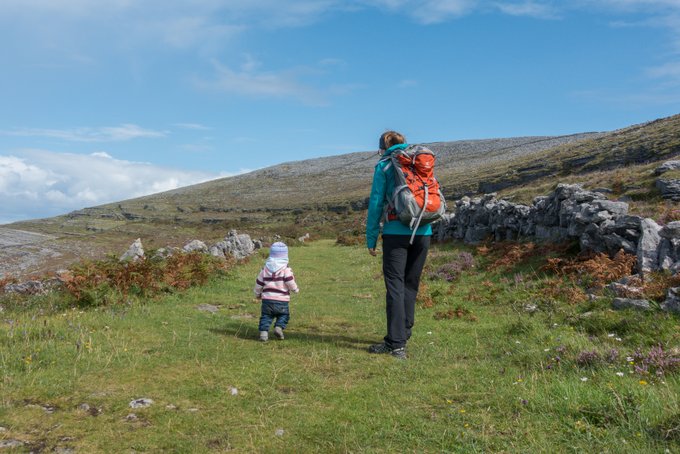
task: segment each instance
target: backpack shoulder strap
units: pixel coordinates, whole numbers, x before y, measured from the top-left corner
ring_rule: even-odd
[[[384,162],[387,163],[382,167],[382,171],[385,172],[393,165],[392,155],[384,157],[383,157],[379,160],[377,165],[379,165]]]

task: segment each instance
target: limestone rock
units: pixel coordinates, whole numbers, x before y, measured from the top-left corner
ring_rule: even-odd
[[[131,245],[128,249],[119,259],[121,261],[136,261],[144,258],[144,251],[142,243],[140,238],[137,238]]]
[[[139,398],[141,399],[136,399],[130,402],[129,405],[132,408],[144,408],[148,407],[153,404],[153,400],[149,398]]]
[[[219,311],[219,307],[211,304],[201,304],[196,308],[200,311],[213,313],[213,314]]]
[[[25,442],[19,441],[21,440],[11,439],[8,439],[4,440],[0,440],[0,449],[6,449],[19,448],[25,445]]]
[[[9,284],[5,285],[4,290],[5,293],[11,293],[25,295],[39,295],[47,293],[49,290],[42,281],[33,280],[22,283],[13,284]]]
[[[223,249],[225,256],[230,255],[238,259],[243,259],[252,254],[255,250],[255,246],[249,235],[245,234],[238,234],[235,230],[231,230],[223,242],[217,243],[223,245]]]
[[[661,305],[661,309],[667,311],[675,313],[680,315],[680,287],[676,287],[668,290],[667,296],[665,301]]]
[[[633,310],[646,311],[652,309],[649,301],[642,299],[620,298],[615,298],[612,304],[612,308],[616,310],[635,309]]]
[[[193,240],[188,243],[182,248],[184,252],[190,253],[191,252],[199,252],[208,253],[209,251],[208,247],[207,246],[203,241],[197,240]]]
[[[635,286],[622,284],[617,282],[615,282],[608,285],[607,288],[611,290],[617,297],[624,298],[639,297],[643,295],[643,289]]]
[[[641,273],[645,273],[656,270],[658,265],[659,247],[661,239],[659,232],[661,228],[654,220],[647,218],[641,222],[641,235],[638,244],[637,252],[638,260],[638,268]]]
[[[656,182],[656,187],[660,192],[663,198],[670,199],[674,201],[680,201],[680,179],[658,179]]]
[[[658,176],[666,172],[671,170],[680,169],[680,160],[671,160],[673,161],[669,161],[665,162],[655,169],[654,174]]]
[[[663,226],[659,233],[660,237],[667,239],[680,238],[680,221],[673,221]]]

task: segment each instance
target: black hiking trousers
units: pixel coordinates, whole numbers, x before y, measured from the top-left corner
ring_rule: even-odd
[[[413,244],[409,244],[410,235],[389,235],[383,235],[383,272],[386,289],[387,334],[384,339],[386,345],[393,349],[404,347],[411,336],[411,332],[414,322],[416,299],[421,275],[426,259],[430,243],[431,236],[415,235]]]

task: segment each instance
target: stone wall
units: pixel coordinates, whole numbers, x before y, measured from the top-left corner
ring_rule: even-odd
[[[621,249],[638,257],[638,268],[641,273],[656,270],[669,270],[674,273],[680,272],[680,222],[672,222],[662,227],[652,219],[628,215],[628,203],[608,200],[603,193],[585,190],[579,185],[559,184],[552,194],[535,198],[532,205],[514,204],[506,200],[498,199],[495,193],[476,198],[465,197],[455,202],[454,212],[446,215],[442,221],[434,225],[434,236],[439,240],[456,239],[471,243],[477,243],[489,239],[498,241],[524,239],[551,242],[578,240],[583,251],[607,252],[612,256]]]

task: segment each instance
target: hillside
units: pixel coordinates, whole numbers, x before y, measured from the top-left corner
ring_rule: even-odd
[[[285,163],[237,176],[221,179],[162,193],[81,210],[46,221],[19,223],[30,230],[39,226],[53,232],[55,227],[77,231],[104,231],[134,222],[157,223],[223,224],[244,222],[263,223],[273,214],[323,210],[340,213],[363,209],[376,159],[375,152],[359,152],[349,154]],[[426,144],[438,153],[438,175],[449,198],[480,192],[490,192],[521,185],[549,176],[553,178],[657,161],[680,154],[680,115],[606,133],[587,133],[556,137],[530,137],[430,143]]]
[[[69,262],[81,256],[95,256],[104,253],[119,253],[135,238],[140,237],[151,247],[179,245],[191,238],[217,239],[233,228],[247,231],[253,235],[270,236],[275,233],[292,239],[309,232],[319,237],[331,237],[342,231],[360,232],[374,165],[378,158],[375,152],[359,152],[349,154],[284,163],[237,176],[220,179],[171,191],[80,210],[58,217],[16,223],[3,227],[55,236],[48,245],[34,245],[52,269],[58,262]],[[655,217],[671,209],[659,196],[651,172],[657,162],[680,155],[680,114],[610,132],[576,134],[556,137],[525,137],[428,143],[438,155],[437,175],[449,200],[465,195],[498,191],[517,200],[530,201],[535,195],[544,194],[557,182],[579,182],[591,187],[614,187],[613,197],[624,197],[631,202],[631,211]],[[26,253],[25,248],[1,245],[4,264],[20,260]]]
[[[262,219],[264,213],[291,212],[297,210],[325,210],[339,212],[362,209],[369,190],[373,167],[378,159],[376,152],[360,152],[349,154],[284,163],[237,176],[225,178],[166,192],[77,211],[54,219],[66,226],[75,226],[89,223],[91,230],[106,229],[131,221],[164,222],[195,222],[209,224],[224,221],[240,220],[244,217]],[[428,144],[438,155],[438,170],[443,176],[460,171],[468,172],[482,166],[506,162],[548,150],[557,146],[573,144],[602,134],[591,133],[556,137],[530,137],[434,143]]]

